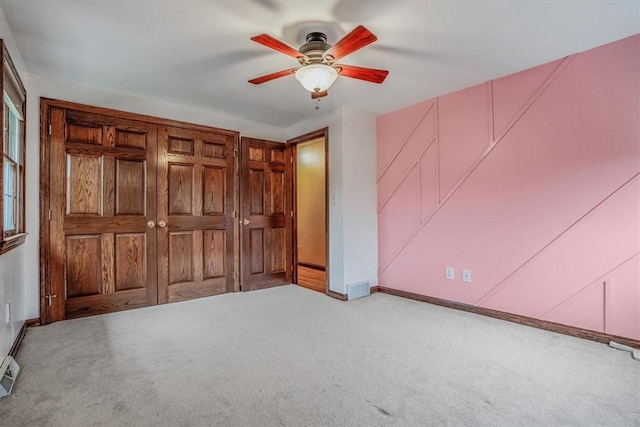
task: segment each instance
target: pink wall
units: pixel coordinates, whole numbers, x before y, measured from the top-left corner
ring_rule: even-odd
[[[379,285],[632,338],[640,338],[640,34],[614,43],[384,115],[377,119],[378,149]],[[472,284],[461,281],[462,269],[472,269]],[[455,281],[445,280],[445,266],[455,267]]]

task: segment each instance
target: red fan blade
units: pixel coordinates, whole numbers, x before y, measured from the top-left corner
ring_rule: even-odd
[[[336,43],[329,49],[324,54],[325,57],[331,56],[333,61],[340,59],[377,40],[377,37],[368,30],[364,26],[360,25],[353,30]]]
[[[249,82],[257,85],[282,77],[295,73],[298,68],[292,68],[290,69],[284,70],[273,73],[249,80]]]
[[[311,92],[311,97],[312,99],[316,99],[320,98],[325,97],[328,95],[328,91],[326,89],[325,91],[317,92]]]
[[[294,48],[282,42],[267,34],[262,34],[252,37],[251,36],[251,40],[258,43],[275,50],[297,59],[299,58],[303,58],[307,61],[310,59],[305,55]]]
[[[352,66],[348,65],[336,64],[334,66],[338,71],[341,76],[353,78],[363,80],[370,82],[379,84],[383,82],[390,71],[376,69]]]

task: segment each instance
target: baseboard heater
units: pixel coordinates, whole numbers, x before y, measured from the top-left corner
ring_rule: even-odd
[[[0,366],[0,398],[6,396],[10,394],[18,374],[20,370],[19,366],[12,356],[6,356]]]
[[[347,300],[350,300],[370,295],[370,281],[363,281],[365,282],[360,282],[348,285],[347,286]]]

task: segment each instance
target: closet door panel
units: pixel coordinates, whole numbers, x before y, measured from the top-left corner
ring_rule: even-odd
[[[156,217],[156,178],[155,174],[157,125],[76,110],[51,108],[50,165],[50,202],[51,210],[50,233],[50,296],[51,304],[50,321],[60,320],[157,304],[156,267],[156,231],[146,223]]]
[[[235,280],[234,252],[235,164],[236,135],[177,127],[161,126],[159,132],[158,195],[158,266],[159,302],[163,303],[219,294],[234,290]]]

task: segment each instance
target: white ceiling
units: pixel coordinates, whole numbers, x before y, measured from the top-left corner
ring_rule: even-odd
[[[321,111],[347,105],[380,114],[610,42],[640,32],[640,1],[551,1],[472,1],[386,1],[364,0],[285,1],[145,0],[0,0],[0,4],[29,72],[54,78],[210,110],[286,128],[316,114],[309,95],[291,75],[256,87],[246,80],[298,65],[294,59],[250,41],[252,35],[267,33],[298,48],[309,31],[326,31],[331,45],[357,25],[363,24],[379,37],[377,42],[343,59],[341,63],[391,70],[382,86],[342,77],[330,88],[330,95],[321,102]]]

